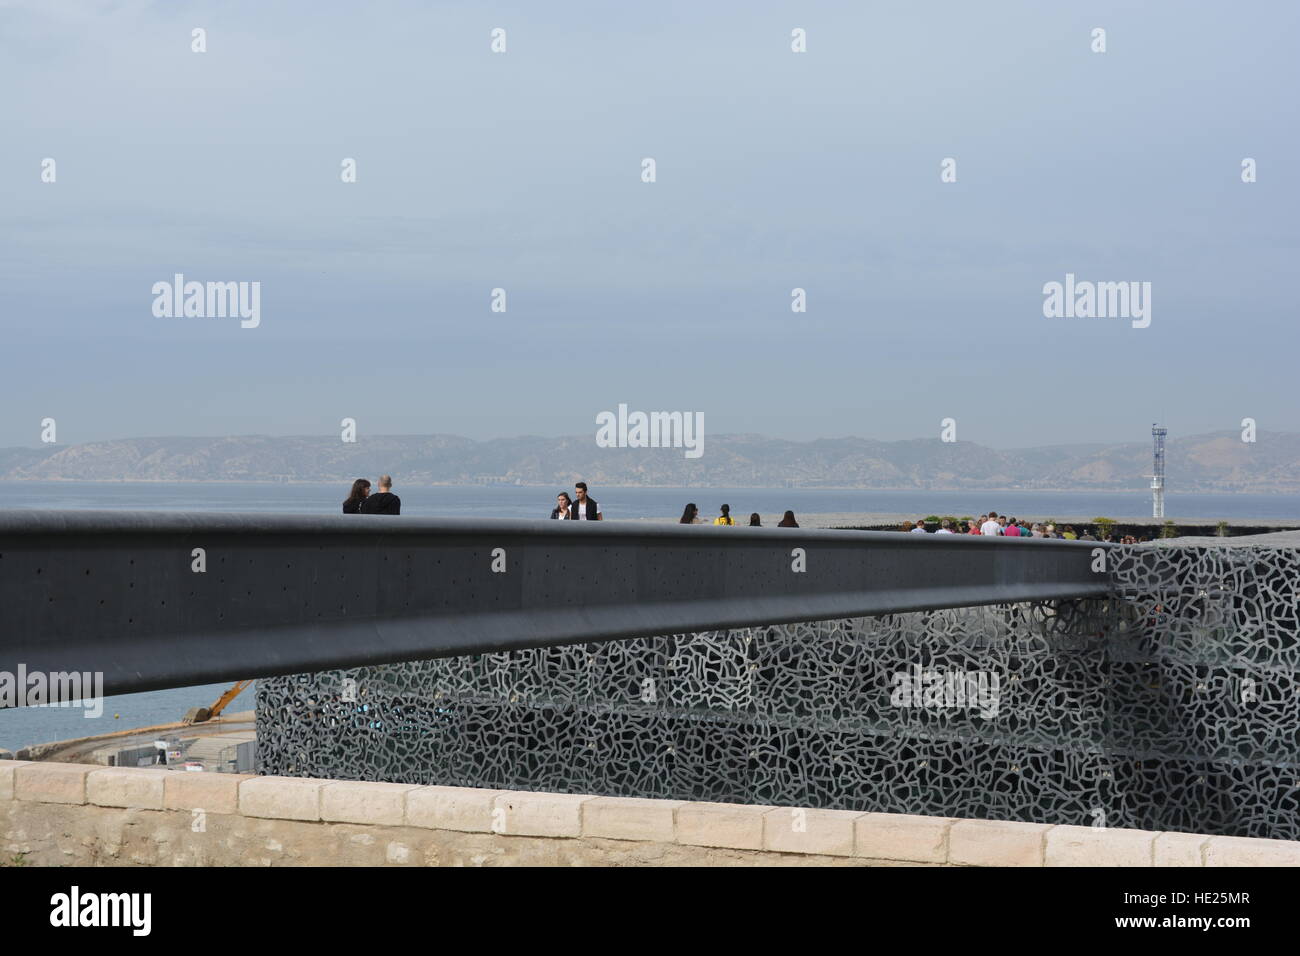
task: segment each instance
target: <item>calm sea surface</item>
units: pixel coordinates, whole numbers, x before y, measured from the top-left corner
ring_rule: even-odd
[[[591,487],[607,518],[678,517],[687,502],[696,502],[704,516],[716,517],[718,505],[729,502],[734,516],[795,510],[796,515],[853,512],[915,515],[942,514],[977,514],[990,510],[1046,517],[1056,515],[1123,518],[1150,518],[1151,500],[1148,489],[1117,493],[1026,491],[960,491],[691,488],[684,489]],[[0,498],[9,508],[104,509],[273,512],[287,514],[338,513],[348,490],[346,485],[202,483],[0,482]],[[501,486],[397,486],[404,514],[449,517],[548,518],[556,493],[573,488]],[[1300,522],[1300,495],[1166,493],[1166,515],[1171,518],[1294,520]]]
[[[792,509],[797,516],[821,513],[977,514],[989,510],[1038,516],[1073,515],[1143,518],[1150,516],[1150,494],[1145,488],[1123,493],[850,490],[698,488],[679,489],[592,487],[591,492],[608,518],[677,517],[687,501],[698,503],[703,516],[714,517],[721,502],[729,503],[738,519],[754,511],[766,514]],[[290,514],[338,513],[347,487],[299,484],[57,482],[0,482],[0,499],[10,508],[255,512]],[[103,717],[86,719],[81,710],[70,708],[24,708],[0,710],[0,748],[13,750],[26,745],[179,720],[190,706],[212,704],[229,685],[218,684],[105,698]],[[404,514],[425,516],[547,518],[560,488],[504,486],[429,487],[397,486]],[[1168,492],[1165,511],[1169,517],[1240,521],[1300,521],[1300,495],[1217,495]],[[251,687],[229,707],[232,712],[252,708],[255,688]]]

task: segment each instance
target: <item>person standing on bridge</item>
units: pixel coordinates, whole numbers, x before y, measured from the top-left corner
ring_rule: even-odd
[[[379,492],[366,498],[361,506],[360,513],[365,514],[399,515],[401,502],[399,496],[391,493],[392,479],[390,475],[382,475],[378,480]]]
[[[574,520],[588,520],[601,521],[603,517],[598,503],[589,497],[586,483],[580,481],[575,484],[575,500],[570,511],[570,518]]]
[[[998,520],[998,514],[994,511],[990,511],[988,518],[983,524],[980,529],[981,536],[998,536],[1002,534],[1001,526]]]
[[[571,517],[570,512],[572,501],[569,495],[564,492],[557,494],[557,503],[550,516],[551,519],[558,520],[567,520]]]

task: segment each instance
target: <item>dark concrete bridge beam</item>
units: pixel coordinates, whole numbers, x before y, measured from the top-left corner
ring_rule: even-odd
[[[1093,557],[1097,543],[824,530],[505,520],[465,520],[370,516],[295,516],[35,511],[0,514],[0,671],[103,672],[106,694],[344,667],[651,635],[959,606],[1100,596],[1110,593],[1109,577]]]

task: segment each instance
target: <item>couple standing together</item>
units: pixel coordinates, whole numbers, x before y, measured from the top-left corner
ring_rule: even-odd
[[[585,482],[576,482],[575,487],[575,496],[572,500],[567,493],[560,493],[557,497],[557,503],[550,516],[552,520],[588,520],[601,521],[603,517],[598,503],[589,497],[587,491],[587,486]]]
[[[342,509],[344,514],[366,514],[399,515],[401,502],[399,496],[391,493],[392,481],[391,476],[383,475],[378,480],[379,491],[375,495],[370,494],[371,483],[365,479],[355,479],[348,498],[343,502]]]

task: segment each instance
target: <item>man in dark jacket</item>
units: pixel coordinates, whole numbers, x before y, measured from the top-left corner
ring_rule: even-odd
[[[391,493],[392,481],[391,476],[383,475],[378,480],[378,493],[371,495],[362,501],[360,510],[361,514],[399,515],[401,502],[398,496]]]
[[[575,485],[575,500],[570,509],[570,517],[574,520],[593,520],[598,521],[603,519],[598,503],[587,495],[587,483],[579,481]]]

